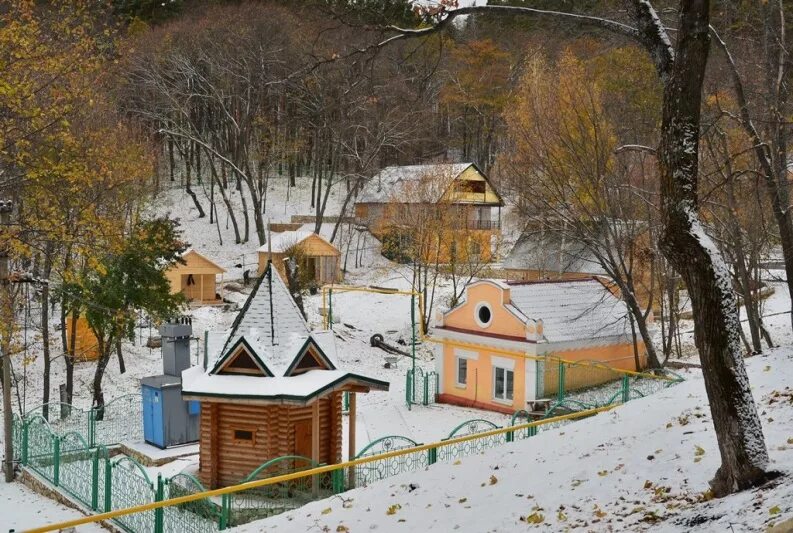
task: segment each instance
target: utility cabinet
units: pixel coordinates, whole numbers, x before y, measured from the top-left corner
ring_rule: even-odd
[[[198,441],[200,406],[198,402],[188,402],[181,398],[181,372],[190,366],[190,355],[189,351],[192,328],[189,318],[183,317],[173,322],[165,323],[160,329],[162,343],[163,375],[145,377],[141,381],[143,412],[144,439],[148,443],[163,449],[172,446]]]

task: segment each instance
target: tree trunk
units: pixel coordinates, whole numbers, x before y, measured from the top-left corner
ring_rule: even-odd
[[[660,168],[662,213],[664,224],[659,246],[672,265],[683,277],[691,297],[695,329],[695,343],[699,351],[705,384],[722,462],[710,486],[717,497],[757,485],[767,479],[768,456],[760,422],[751,392],[742,356],[737,307],[727,267],[712,240],[704,232],[697,210],[698,150],[702,83],[707,62],[709,43],[709,0],[693,0],[681,3],[677,48],[664,85],[661,136],[658,154]],[[656,31],[649,39],[657,39],[657,28],[648,26],[642,29],[648,33]]]
[[[75,310],[72,314],[72,319],[69,334],[69,343],[70,349],[65,357],[66,371],[66,385],[67,403],[71,404],[73,399],[74,377],[75,349],[77,333],[77,321],[79,317],[79,311]]]
[[[50,378],[51,374],[50,339],[49,316],[49,284],[45,282],[42,286],[41,301],[41,318],[42,340],[43,372],[43,395],[42,399],[43,405],[43,411],[42,416],[48,421],[48,404],[50,400]],[[54,250],[54,246],[52,242],[48,242],[45,248],[43,272],[42,273],[44,279],[48,280],[51,274],[52,268]]]
[[[124,374],[126,372],[125,363],[123,358],[122,347],[122,343],[121,339],[116,341],[116,349],[117,357],[119,365],[119,370],[120,374]]]
[[[102,387],[102,382],[103,376],[110,358],[113,343],[111,339],[104,339],[102,335],[97,335],[99,356],[93,382],[93,406],[96,411],[96,420],[102,421],[104,417],[104,408],[105,402]]]

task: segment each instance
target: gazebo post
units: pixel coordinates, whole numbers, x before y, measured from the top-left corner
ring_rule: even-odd
[[[312,456],[311,458],[315,465],[319,465],[320,461],[320,440],[319,436],[320,428],[320,420],[319,399],[316,399],[312,406]],[[312,478],[312,492],[315,498],[319,493],[319,477],[315,474]]]
[[[199,301],[200,303],[204,303],[204,290],[203,292],[204,286],[204,276],[202,273],[200,276],[201,281],[200,284],[200,294]]]
[[[355,458],[356,450],[356,392],[349,392],[349,405],[348,428],[349,432],[348,445],[348,460],[352,460]],[[353,466],[349,468],[348,477],[348,488],[355,488],[355,467]]]

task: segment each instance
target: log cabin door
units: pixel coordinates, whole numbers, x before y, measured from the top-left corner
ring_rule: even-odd
[[[295,455],[302,456],[311,459],[312,457],[312,422],[310,418],[306,420],[296,421],[294,424],[294,451]]]

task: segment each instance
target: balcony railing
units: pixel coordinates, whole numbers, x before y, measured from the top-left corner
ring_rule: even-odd
[[[499,220],[472,219],[467,221],[467,229],[480,230],[495,230],[500,229],[501,225]]]

